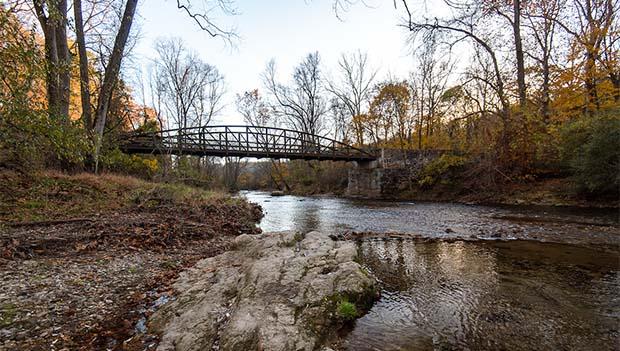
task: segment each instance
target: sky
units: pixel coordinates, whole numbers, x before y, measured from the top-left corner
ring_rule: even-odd
[[[360,50],[368,53],[371,66],[379,70],[379,77],[407,77],[412,68],[413,60],[410,48],[406,45],[408,32],[397,24],[402,22],[403,8],[395,8],[392,0],[367,0],[365,4],[355,4],[338,18],[332,8],[333,0],[266,0],[262,1],[238,0],[234,2],[238,13],[234,16],[216,15],[216,22],[225,26],[234,26],[239,37],[232,46],[221,39],[211,37],[183,12],[176,8],[176,0],[148,0],[139,8],[141,37],[134,51],[135,61],[144,69],[155,55],[153,48],[154,42],[158,37],[179,37],[206,62],[216,66],[225,77],[227,92],[224,99],[226,106],[215,122],[223,124],[242,124],[242,120],[234,105],[235,94],[262,87],[260,77],[268,61],[275,59],[281,81],[288,81],[295,66],[310,52],[318,51],[321,57],[322,68],[326,74],[334,74],[338,59],[342,53],[350,53]]]

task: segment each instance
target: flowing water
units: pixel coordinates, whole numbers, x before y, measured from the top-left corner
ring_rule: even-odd
[[[296,230],[301,231],[318,230],[328,233],[348,231],[391,232],[418,234],[427,237],[452,237],[494,239],[481,241],[435,241],[425,242],[402,239],[371,239],[358,242],[362,264],[380,281],[381,296],[368,313],[356,321],[337,343],[337,349],[349,350],[620,350],[620,257],[618,253],[620,234],[617,211],[542,208],[538,207],[501,207],[436,203],[361,201],[324,197],[271,197],[268,193],[246,192],[245,197],[262,205],[266,214],[261,224],[263,231]],[[520,238],[531,240],[497,240]]]

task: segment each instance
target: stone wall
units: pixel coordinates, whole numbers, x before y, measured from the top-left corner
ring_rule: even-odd
[[[418,173],[425,165],[449,151],[443,150],[410,150],[382,149],[380,158],[376,162],[359,165],[349,171],[348,184],[346,195],[352,197],[375,198],[390,198],[397,197],[402,192],[410,189],[417,178]]]
[[[404,168],[420,169],[428,163],[444,154],[450,152],[445,150],[436,150],[432,149],[424,150],[405,150],[405,151],[394,149],[382,149],[380,163],[383,168]]]
[[[348,179],[348,184],[346,192],[346,195],[350,197],[377,198],[381,197],[382,189],[382,178],[384,169],[380,168],[369,169],[365,168],[355,168],[349,170]]]

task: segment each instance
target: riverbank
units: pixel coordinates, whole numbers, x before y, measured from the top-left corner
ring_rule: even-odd
[[[510,205],[597,208],[605,208],[616,209],[620,207],[620,200],[612,196],[604,197],[589,197],[581,195],[574,190],[574,185],[570,178],[550,178],[552,179],[533,180],[518,182],[507,182],[491,187],[485,187],[477,185],[470,186],[464,183],[457,183],[437,184],[429,188],[421,187],[414,184],[401,184],[398,189],[387,192],[374,199],[381,200],[408,201],[428,201],[486,205]],[[292,189],[287,194],[298,196],[328,196],[347,197],[346,188],[335,188],[325,192],[308,186],[299,186]],[[258,191],[273,192],[273,189],[252,189]]]
[[[577,193],[574,189],[574,185],[569,178],[550,178],[552,179],[534,180],[519,182],[508,182],[492,187],[469,186],[465,184],[440,184],[430,188],[419,188],[407,189],[386,198],[398,200],[456,202],[470,204],[493,205],[513,205],[567,207],[596,208],[619,208],[620,200],[613,197],[588,197]]]
[[[210,192],[182,185],[152,183],[124,176],[83,174],[71,175],[49,172],[27,175],[4,171],[0,175],[0,278],[3,288],[0,292],[0,350],[122,349],[124,342],[142,327],[139,322],[152,312],[151,306],[159,304],[170,296],[170,285],[181,271],[203,258],[213,256],[230,249],[234,237],[239,234],[259,232],[255,225],[262,216],[260,207],[222,193]]]

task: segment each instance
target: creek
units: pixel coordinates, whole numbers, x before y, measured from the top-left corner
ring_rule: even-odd
[[[620,235],[617,211],[570,208],[488,206],[425,202],[399,202],[356,200],[327,197],[272,196],[262,192],[242,192],[247,199],[262,205],[265,215],[260,225],[264,231],[296,230],[302,232],[317,230],[327,233],[360,232],[415,234],[423,237],[441,239],[428,241],[378,238],[358,241],[358,250],[362,263],[380,282],[381,296],[368,313],[343,332],[335,347],[344,350],[444,350],[459,349],[484,350],[616,350],[620,344],[620,257],[618,251]],[[462,238],[467,240],[440,240],[447,238]]]

